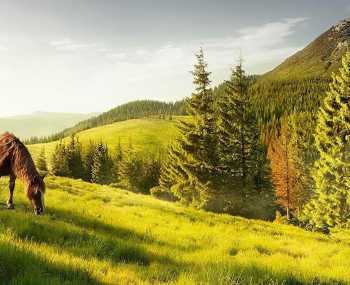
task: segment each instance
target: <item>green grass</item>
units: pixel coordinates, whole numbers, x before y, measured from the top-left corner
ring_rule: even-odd
[[[174,140],[178,132],[176,125],[180,119],[184,119],[186,117],[175,117],[174,120],[168,120],[154,119],[150,118],[129,120],[86,130],[77,134],[77,136],[82,143],[86,146],[90,141],[107,143],[111,151],[115,150],[120,141],[123,148],[127,149],[131,143],[132,147],[137,151],[147,154],[157,154],[160,147],[164,148],[173,140]],[[36,159],[42,148],[45,147],[47,157],[49,162],[57,141],[52,143],[31,145],[29,147],[34,159]]]
[[[148,196],[144,196],[105,186],[100,186],[64,178],[48,177],[47,182],[47,212],[45,216],[38,217],[34,216],[21,186],[17,186],[15,196],[16,210],[0,209],[0,284],[184,284],[350,284],[350,255],[349,232],[334,232],[329,236],[305,231],[299,228],[223,215],[213,214],[182,207],[176,204],[156,200]],[[7,201],[7,181],[1,179],[0,184],[2,190],[0,200]]]

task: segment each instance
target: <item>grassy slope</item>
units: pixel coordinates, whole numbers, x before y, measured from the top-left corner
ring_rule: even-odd
[[[261,79],[283,79],[311,77],[324,77],[328,78],[333,71],[337,71],[340,65],[342,55],[346,52],[347,45],[346,47],[345,41],[350,41],[350,19],[348,23],[338,30],[333,25],[330,29],[323,33],[303,49],[299,51],[295,54],[288,58],[281,64],[271,71],[262,76]]]
[[[101,141],[108,144],[108,145],[113,152],[120,140],[122,147],[127,148],[131,142],[132,146],[137,150],[148,154],[157,153],[160,147],[166,147],[170,141],[171,141],[176,137],[177,131],[176,125],[179,119],[184,117],[175,117],[173,121],[147,118],[148,119],[137,119],[119,122],[112,124],[87,130],[77,134],[77,136],[83,145],[87,145],[90,140],[97,142]],[[29,148],[35,160],[43,146],[45,147],[46,153],[49,160],[57,142],[52,142],[52,143],[32,145]]]
[[[7,131],[13,132],[17,136],[21,138],[29,138],[35,136],[47,136],[62,130],[73,125],[82,120],[88,119],[95,114],[80,114],[58,113],[48,113],[38,112],[30,115],[18,116],[4,118],[0,118],[0,133]]]
[[[166,202],[124,191],[62,178],[49,177],[47,181],[47,215],[40,217],[34,217],[20,185],[16,188],[16,211],[0,209],[0,276],[1,284],[141,284],[306,284],[350,284],[350,262],[349,233],[333,233],[330,237],[292,227],[228,216],[199,212]],[[0,200],[5,201],[7,194],[2,190]],[[1,189],[5,187],[4,180],[0,180]]]

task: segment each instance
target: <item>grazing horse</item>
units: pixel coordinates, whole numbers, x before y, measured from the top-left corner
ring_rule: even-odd
[[[14,209],[13,196],[16,178],[22,179],[26,187],[26,193],[28,198],[31,202],[34,209],[34,213],[37,215],[43,214],[45,206],[44,204],[45,184],[42,177],[41,177],[36,168],[32,158],[28,150],[20,140],[10,133],[6,133],[0,136],[0,176],[10,176],[9,187],[9,198],[7,204],[8,209]]]

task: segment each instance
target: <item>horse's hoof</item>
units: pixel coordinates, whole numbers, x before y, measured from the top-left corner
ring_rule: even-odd
[[[14,204],[8,204],[7,207],[7,209],[12,209],[10,210],[15,209]]]

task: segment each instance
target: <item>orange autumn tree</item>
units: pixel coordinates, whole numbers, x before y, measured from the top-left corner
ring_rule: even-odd
[[[297,185],[297,170],[293,159],[294,157],[294,152],[293,145],[291,143],[291,132],[289,124],[287,120],[283,120],[279,134],[271,137],[268,149],[268,154],[271,164],[272,181],[274,185],[276,193],[277,202],[280,206],[285,207],[287,219],[290,220],[291,212],[299,208],[300,194]]]

